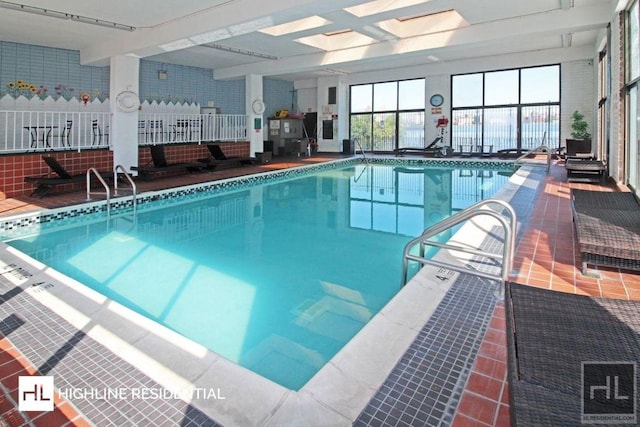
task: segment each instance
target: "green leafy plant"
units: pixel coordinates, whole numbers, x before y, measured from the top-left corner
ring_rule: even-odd
[[[572,131],[571,134],[572,138],[582,140],[587,140],[591,139],[591,135],[588,131],[588,124],[585,120],[583,114],[576,110],[572,113],[571,126]]]

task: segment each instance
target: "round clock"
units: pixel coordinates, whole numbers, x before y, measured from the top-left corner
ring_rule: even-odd
[[[438,94],[434,94],[430,99],[430,104],[435,107],[440,107],[444,103],[444,99],[442,95]]]

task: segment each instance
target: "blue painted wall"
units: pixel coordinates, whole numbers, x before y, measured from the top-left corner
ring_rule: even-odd
[[[29,45],[0,41],[0,97],[12,90],[8,85],[15,84],[19,80],[26,83],[31,83],[41,95],[62,96],[79,98],[80,92],[87,91],[93,96],[106,96],[109,92],[109,67],[80,66],[80,51]],[[212,70],[208,69],[140,60],[140,99],[155,100],[196,102],[205,107],[212,100],[215,106],[220,107],[223,113],[240,114],[245,113],[245,84],[244,79],[225,81],[214,81]],[[283,108],[291,108],[291,93],[294,83],[281,80],[265,78],[263,82],[264,99],[266,106],[265,116],[269,117],[276,111]],[[167,72],[167,78],[163,80],[157,75],[160,70]]]

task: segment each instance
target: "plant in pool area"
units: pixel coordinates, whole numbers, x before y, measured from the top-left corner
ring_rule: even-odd
[[[579,140],[590,140],[591,136],[588,130],[588,124],[585,119],[585,116],[577,110],[573,112],[571,120],[571,127],[572,131],[571,134],[572,138]]]

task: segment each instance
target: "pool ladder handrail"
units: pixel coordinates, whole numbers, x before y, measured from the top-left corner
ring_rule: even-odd
[[[514,165],[514,169],[520,164],[540,165],[536,162],[525,162],[525,160],[529,155],[534,154],[547,154],[546,165],[546,170],[547,174],[550,170],[551,162],[551,157],[552,157],[550,148],[546,144],[546,131],[545,131],[541,140],[541,144],[532,150],[525,153],[520,156],[515,160]]]
[[[361,152],[363,158],[366,164],[367,163],[368,165],[368,160],[366,156],[363,148],[360,143],[360,136],[359,138],[358,136],[353,138],[354,143],[358,146]]]
[[[137,187],[135,183],[129,174],[126,170],[122,165],[119,164],[114,167],[114,192],[117,196],[118,192],[118,171],[121,171],[131,187],[132,197],[132,206],[135,214],[137,199]]]
[[[95,167],[90,167],[86,173],[86,190],[87,200],[91,200],[91,195],[104,195],[106,199],[106,204],[107,214],[110,215],[110,209],[111,189],[100,173]],[[135,183],[122,165],[117,165],[114,169],[114,192],[117,196],[118,190],[118,171],[121,170],[131,186],[132,196],[132,205],[135,214],[137,199],[137,187]],[[99,180],[105,191],[91,191],[91,177],[92,173]]]
[[[427,264],[463,273],[469,274],[493,280],[507,280],[513,264],[517,222],[516,214],[511,205],[504,201],[495,199],[488,199],[479,202],[443,220],[424,230],[422,234],[406,244],[403,253],[403,275],[402,282],[403,286],[407,283],[407,279],[409,261],[419,262],[421,268]],[[428,240],[435,236],[473,218],[482,215],[490,216],[497,220],[504,230],[504,241],[502,254],[486,252],[476,248],[466,247],[453,244],[436,242]],[[437,260],[425,258],[425,249],[426,245],[501,261],[501,268],[500,275],[491,274],[468,267]],[[419,255],[414,255],[409,252],[416,244],[420,245]],[[499,212],[492,209],[491,204],[503,209]]]
[[[110,212],[110,199],[111,193],[110,188],[100,173],[94,167],[90,167],[86,173],[86,192],[87,200],[91,200],[91,195],[105,195],[106,201],[107,214],[111,213]],[[98,179],[104,188],[104,192],[100,191],[91,191],[91,177],[92,173]]]

